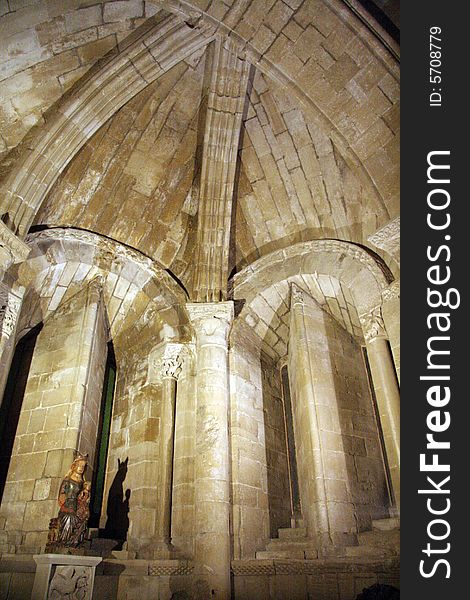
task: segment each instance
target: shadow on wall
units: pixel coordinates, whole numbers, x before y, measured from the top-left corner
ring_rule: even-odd
[[[114,549],[120,550],[126,540],[129,527],[129,507],[131,491],[128,487],[125,492],[123,484],[127,474],[128,468],[128,458],[121,462],[118,458],[118,470],[111,485],[109,492],[107,506],[107,519],[104,531],[104,537],[120,541],[120,545]]]

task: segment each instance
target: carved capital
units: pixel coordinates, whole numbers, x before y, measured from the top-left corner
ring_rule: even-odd
[[[366,342],[370,342],[377,338],[387,338],[384,322],[382,316],[381,306],[377,306],[360,317],[361,322]]]
[[[1,337],[8,339],[11,337],[15,330],[22,300],[17,296],[12,293],[4,286],[0,284],[0,333]]]
[[[184,361],[188,351],[184,344],[170,342],[163,345],[160,345],[153,350],[149,356],[149,370],[148,383],[161,383],[163,379],[172,379],[177,380],[181,373]]]
[[[0,220],[0,267],[6,270],[12,264],[24,261],[27,257],[30,251],[30,247],[21,240]]]
[[[290,287],[291,291],[291,307],[297,304],[301,304],[304,305],[306,301],[306,293],[300,287],[293,283],[292,282]]]
[[[234,305],[232,301],[227,302],[213,303],[191,303],[186,305],[189,318],[194,328],[198,343],[203,344],[227,344],[230,329],[234,316]]]
[[[159,364],[162,379],[169,378],[177,380],[181,372],[184,360],[184,347],[182,344],[172,343],[168,343],[165,347],[164,352]]]
[[[290,300],[290,308],[292,309],[296,306],[306,310],[307,308],[310,310],[327,312],[323,307],[310,293],[299,286],[295,283],[291,283],[290,286],[291,293]]]

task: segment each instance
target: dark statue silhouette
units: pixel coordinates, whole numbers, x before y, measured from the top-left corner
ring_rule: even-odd
[[[121,462],[118,458],[118,470],[110,487],[107,505],[107,519],[103,535],[107,538],[116,540],[120,542],[119,547],[114,549],[122,548],[123,544],[127,538],[127,534],[129,527],[129,505],[131,493],[131,489],[126,489],[125,494],[123,484],[127,474],[128,466],[128,458]]]

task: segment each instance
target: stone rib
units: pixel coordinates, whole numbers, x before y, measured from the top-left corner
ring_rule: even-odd
[[[213,63],[208,102],[203,148],[199,204],[197,244],[197,259],[194,283],[194,296],[196,301],[203,302],[226,300],[231,220],[233,193],[241,125],[248,81],[249,67],[248,62],[239,58],[233,50],[224,46],[221,41],[217,39]]]

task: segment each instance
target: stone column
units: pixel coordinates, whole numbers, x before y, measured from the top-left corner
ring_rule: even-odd
[[[12,265],[20,263],[26,260],[31,248],[11,231],[4,221],[0,219],[0,403],[3,396],[4,390],[14,352],[14,345],[17,322],[23,298],[24,288],[12,282],[11,276],[7,271]],[[2,218],[9,220],[8,216],[4,214]]]
[[[400,503],[400,397],[397,377],[385,330],[380,307],[376,307],[360,317],[363,329],[367,352],[383,435],[389,470],[391,479],[392,491],[398,510]]]
[[[160,457],[162,468],[162,476],[161,499],[156,519],[156,555],[163,556],[170,550],[171,536],[171,517],[173,470],[174,442],[176,398],[176,383],[182,368],[182,355],[183,345],[170,343],[166,345],[160,365],[163,391],[162,397],[161,426],[160,436],[161,444]]]
[[[204,565],[204,578],[210,587],[208,591],[209,597],[219,600],[230,598],[230,562],[231,558],[230,537],[230,466],[228,421],[229,417],[229,392],[228,337],[234,314],[233,302],[188,304],[187,309],[196,334],[197,373],[196,436],[195,474],[195,558],[199,565]]]
[[[302,513],[307,525],[309,536],[315,537],[320,545],[327,545],[330,541],[330,521],[328,511],[325,469],[320,432],[319,413],[317,403],[319,399],[315,393],[314,372],[320,386],[323,382],[320,373],[315,373],[314,351],[328,352],[328,347],[324,340],[314,339],[310,336],[316,332],[321,335],[323,326],[314,327],[314,321],[323,320],[322,310],[307,294],[292,284],[291,291],[291,310],[288,366],[292,390],[294,422]],[[329,390],[324,385],[327,395]]]

